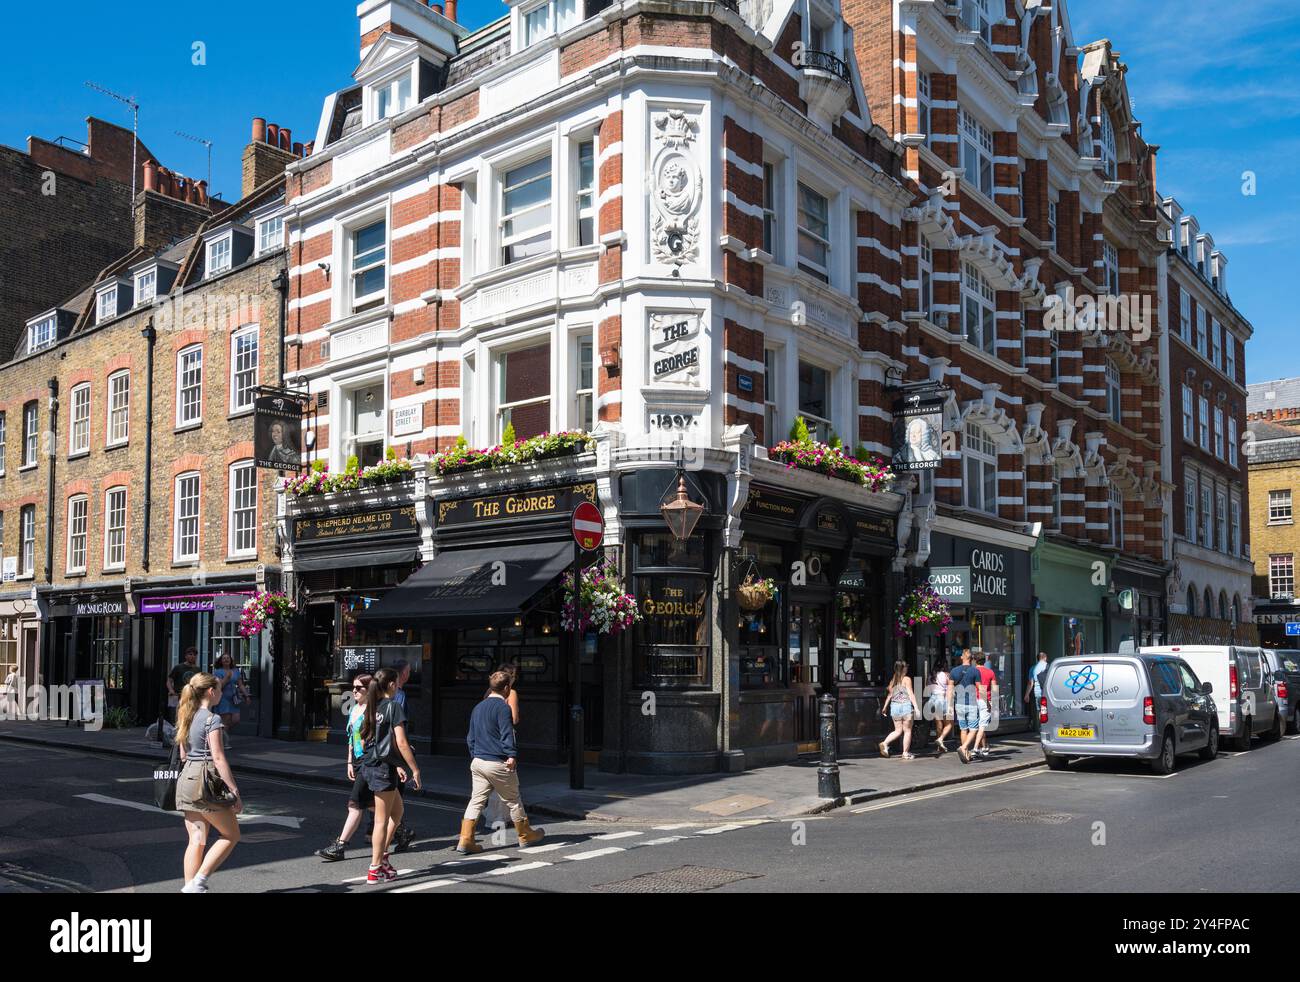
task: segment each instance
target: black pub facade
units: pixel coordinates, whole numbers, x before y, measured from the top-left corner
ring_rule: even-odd
[[[411,737],[418,751],[463,756],[467,718],[497,666],[514,664],[522,701],[520,751],[536,763],[566,760],[569,707],[575,672],[580,675],[587,759],[604,770],[673,774],[736,770],[794,759],[817,748],[817,698],[830,691],[838,700],[842,754],[864,752],[883,733],[882,699],[898,646],[891,631],[899,590],[896,522],[905,498],[755,458],[747,435],[719,449],[693,450],[687,465],[663,450],[618,446],[618,433],[601,433],[593,453],[440,477],[431,463],[417,463],[415,479],[374,489],[285,499],[286,568],[300,609],[291,626],[283,736],[341,739],[351,677],[402,660],[413,668],[406,694]],[[636,599],[642,619],[624,632],[582,636],[576,655],[563,616],[565,585],[575,554],[569,519],[579,502],[595,503],[606,520],[602,550],[586,557]],[[681,482],[704,511],[687,539],[669,531],[660,507]],[[759,604],[740,585],[770,580],[770,598]]]

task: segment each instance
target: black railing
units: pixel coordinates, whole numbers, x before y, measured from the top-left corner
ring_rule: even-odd
[[[804,50],[801,54],[802,62],[801,66],[805,71],[812,70],[827,72],[846,82],[850,80],[849,70],[846,62],[833,54],[827,52],[811,50]]]

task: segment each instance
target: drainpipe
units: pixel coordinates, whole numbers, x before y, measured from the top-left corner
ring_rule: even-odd
[[[57,453],[57,431],[59,382],[57,378],[50,378],[47,382],[48,393],[49,425],[47,500],[47,520],[44,576],[47,584],[52,584],[55,516]]]
[[[287,321],[287,311],[289,280],[285,269],[280,269],[271,282],[272,287],[280,294],[278,361],[278,370],[277,385],[283,385],[286,367],[285,360],[285,341]]]
[[[141,561],[143,571],[148,572],[150,565],[150,538],[152,494],[152,453],[154,356],[157,334],[152,315],[140,335],[147,341],[146,378],[146,389],[145,450],[143,484],[143,531]]]

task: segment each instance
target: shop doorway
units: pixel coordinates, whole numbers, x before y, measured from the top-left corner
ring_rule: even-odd
[[[801,601],[791,603],[787,649],[788,675],[794,700],[794,731],[799,753],[813,753],[819,749],[818,699],[828,685],[834,685],[834,641],[828,638],[829,606],[827,601]]]

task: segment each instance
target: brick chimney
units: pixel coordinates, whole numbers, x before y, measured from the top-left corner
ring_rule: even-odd
[[[288,140],[291,131],[274,124],[267,124],[263,118],[254,118],[251,139],[242,156],[241,199],[247,197],[252,191],[277,175],[282,174],[286,166],[299,158],[293,151]]]
[[[162,249],[178,238],[194,233],[213,212],[207,198],[205,182],[188,182],[190,200],[157,189],[158,178],[152,161],[148,161],[145,169],[146,185],[136,196],[134,245],[152,253]]]

